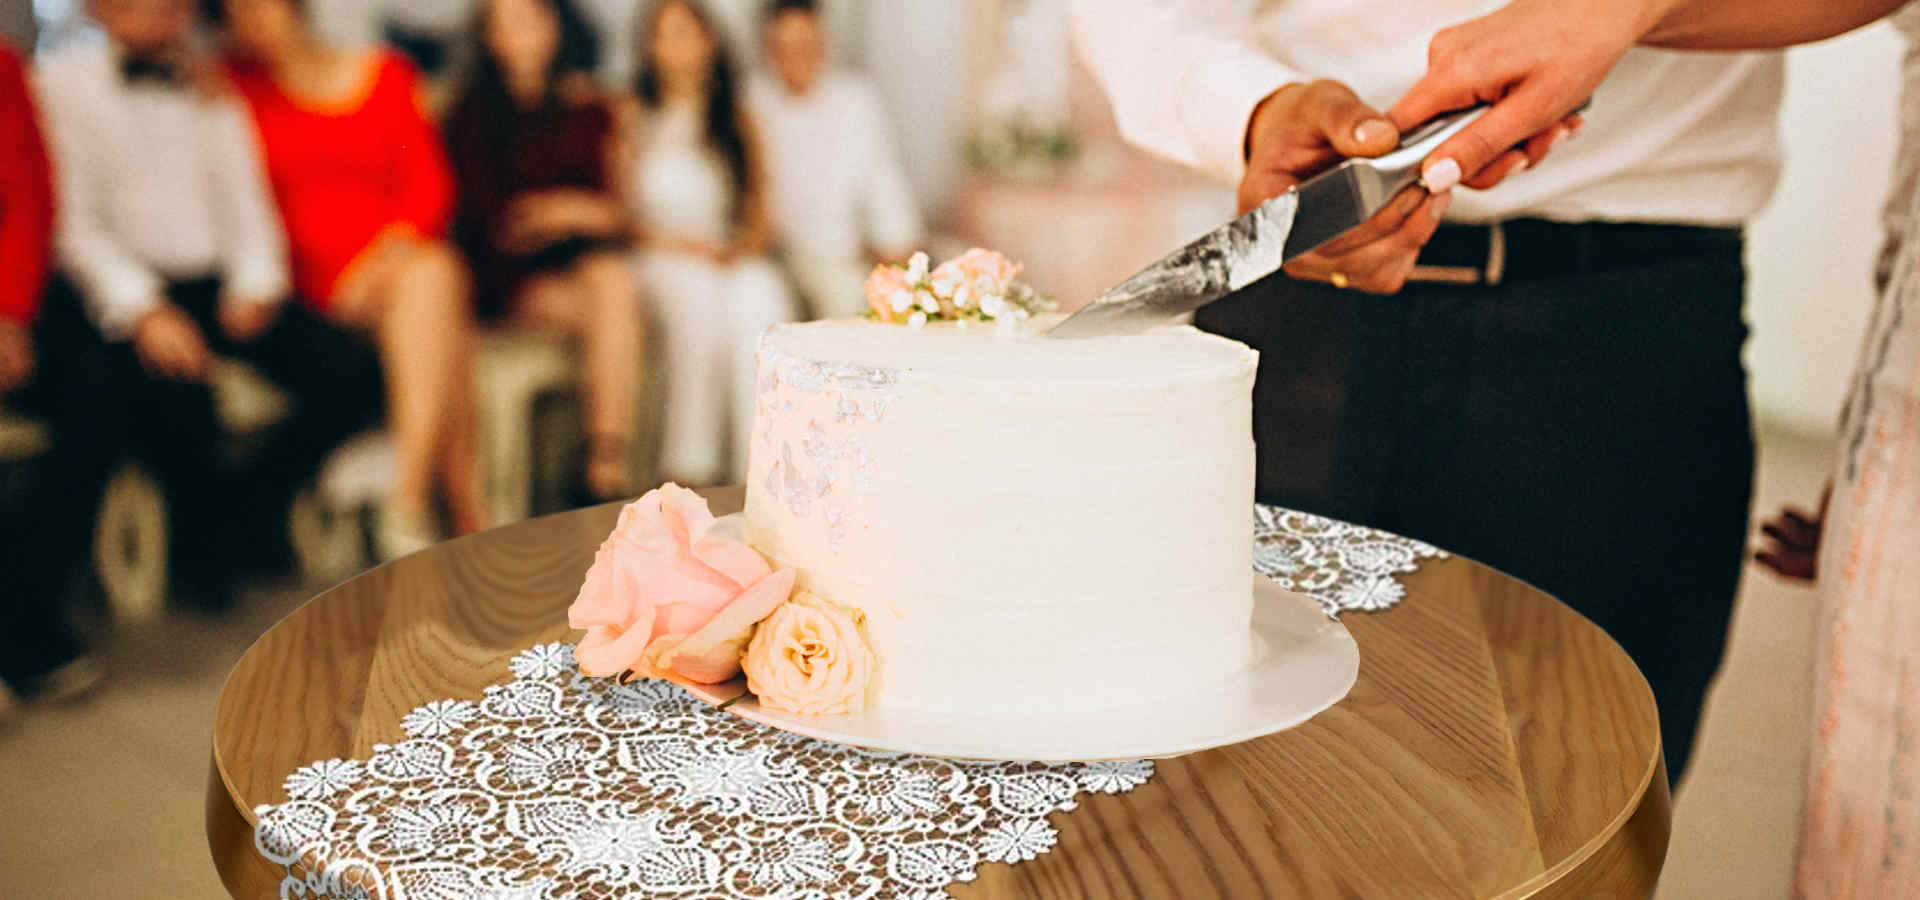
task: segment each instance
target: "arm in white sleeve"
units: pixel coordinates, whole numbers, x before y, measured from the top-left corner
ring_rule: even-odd
[[[61,79],[35,79],[57,181],[55,250],[61,269],[77,284],[89,316],[108,340],[125,341],[143,316],[159,303],[165,282],[152,268],[128,250],[106,224],[95,178],[102,164],[93,154],[115,150],[85,128],[86,106],[82,98],[61,96]]]
[[[1244,40],[1254,26],[1243,4],[1221,0],[1071,0],[1071,19],[1076,45],[1109,98],[1122,135],[1133,144],[1236,185],[1244,170],[1245,130],[1252,112],[1262,99],[1285,84],[1311,80]]]
[[[223,304],[235,300],[276,301],[284,299],[290,287],[283,229],[267,180],[251,118],[235,99],[209,100],[206,141],[215,180],[214,190],[223,266]]]
[[[860,93],[873,167],[864,185],[863,209],[867,242],[870,248],[885,252],[895,252],[913,248],[923,235],[922,222],[890,128],[883,109],[872,91],[862,84]]]

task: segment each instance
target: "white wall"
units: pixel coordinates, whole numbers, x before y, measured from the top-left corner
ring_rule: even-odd
[[[923,210],[931,214],[964,173],[960,146],[966,130],[968,63],[964,36],[971,34],[973,8],[966,0],[887,2],[872,0],[860,8],[858,25],[862,30],[859,57],[882,97],[917,201]]]
[[[1755,331],[1747,352],[1757,413],[1765,424],[1814,435],[1831,434],[1872,300],[1872,267],[1881,241],[1880,208],[1886,195],[1897,136],[1898,62],[1904,42],[1884,23],[1822,44],[1790,50],[1787,89],[1781,128],[1788,161],[1773,202],[1749,230],[1749,318]]]

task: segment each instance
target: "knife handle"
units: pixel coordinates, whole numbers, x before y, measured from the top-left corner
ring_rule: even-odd
[[[1383,156],[1372,160],[1373,167],[1384,175],[1395,179],[1409,168],[1417,169],[1426,156],[1447,140],[1466,128],[1492,108],[1494,104],[1480,104],[1469,108],[1441,115],[1415,128],[1404,135],[1398,148]],[[1592,105],[1590,96],[1570,111],[1568,115],[1582,113]]]
[[[1419,166],[1426,156],[1447,140],[1474,122],[1492,108],[1490,104],[1481,104],[1467,109],[1439,116],[1407,133],[1398,148],[1382,156],[1362,161],[1386,178],[1403,186],[1417,179]]]

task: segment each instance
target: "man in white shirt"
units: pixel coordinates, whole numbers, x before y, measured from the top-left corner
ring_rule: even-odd
[[[905,259],[921,236],[920,220],[876,93],[857,75],[828,66],[825,30],[812,0],[772,0],[766,7],[762,37],[770,76],[757,76],[749,84],[749,102],[760,126],[771,180],[774,218],[786,264],[815,316],[851,316],[865,308],[864,282],[876,259]]]
[[[1635,48],[1593,92],[1590,108],[1475,173],[1429,159],[1424,188],[1410,189],[1364,230],[1199,313],[1197,323],[1263,351],[1254,405],[1261,499],[1404,532],[1488,563],[1549,590],[1609,630],[1644,670],[1659,702],[1670,775],[1683,772],[1706,687],[1717,667],[1743,556],[1753,454],[1741,348],[1745,337],[1741,225],[1766,202],[1780,165],[1775,126],[1783,70],[1776,54],[1689,55]],[[1130,141],[1239,185],[1245,207],[1349,155],[1380,155],[1416,124],[1382,114],[1425,73],[1429,40],[1440,29],[1500,6],[1483,0],[1406,4],[1344,0],[1075,0],[1074,30]]]
[[[135,441],[166,483],[173,523],[175,587],[191,602],[224,606],[232,574],[224,536],[284,533],[284,501],[336,443],[375,418],[382,398],[377,358],[371,349],[288,299],[289,286],[284,241],[260,160],[250,119],[237,97],[208,82],[209,61],[188,44],[195,11],[193,0],[92,0],[88,8],[108,40],[65,48],[44,59],[35,76],[57,176],[56,295],[78,294],[123,388],[100,403],[121,402]],[[229,475],[209,381],[215,352],[245,359],[294,396],[295,414],[256,454],[254,476],[242,484]],[[239,522],[243,510],[266,518]]]

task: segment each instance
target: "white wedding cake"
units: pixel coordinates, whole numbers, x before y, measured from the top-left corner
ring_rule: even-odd
[[[1250,399],[1257,353],[1240,344],[1183,327],[1087,340],[1037,338],[1023,316],[1022,333],[964,320],[916,327],[852,319],[776,326],[761,341],[746,511],[746,538],[776,566],[797,570],[800,587],[859,613],[875,664],[867,706],[935,711],[992,705],[1036,709],[1067,703],[1084,708],[1135,702],[1217,680],[1248,664],[1251,652],[1253,460]]]

